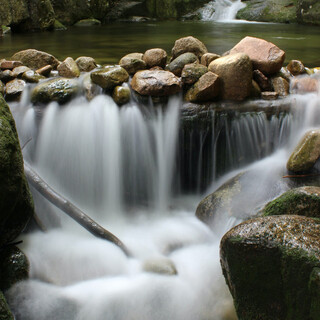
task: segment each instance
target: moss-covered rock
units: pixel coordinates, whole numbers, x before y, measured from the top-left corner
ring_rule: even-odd
[[[182,71],[181,75],[181,79],[182,83],[187,85],[191,85],[198,81],[204,74],[208,72],[208,71],[207,67],[201,64],[193,63],[191,64],[189,64],[185,65]]]
[[[197,57],[194,53],[188,52],[187,52],[180,55],[171,62],[170,63],[167,67],[167,71],[168,70],[173,73],[177,76],[181,76],[182,71],[185,66],[185,65],[193,63],[198,63],[199,61]]]
[[[9,107],[0,93],[0,246],[6,243],[13,241],[22,231],[34,212],[33,202],[24,173],[22,156],[19,142],[14,120],[12,116]]]
[[[15,246],[9,245],[9,246],[2,248],[0,252],[0,290],[6,290],[19,281],[27,279],[29,275],[29,262],[27,258],[21,250]]]
[[[316,0],[297,0],[297,19],[299,23],[309,24],[320,25],[320,2]]]
[[[41,83],[40,83],[31,91],[31,99],[33,103],[47,103],[51,101],[56,101],[60,103],[65,103],[71,100],[80,90],[78,81],[74,79],[62,78],[55,78]]]
[[[262,211],[262,215],[266,216],[275,215],[300,215],[309,217],[320,218],[320,188],[312,186],[306,186],[304,187],[296,188],[288,191],[284,193],[280,196],[267,204]]]
[[[225,234],[221,241],[220,251],[221,263],[224,275],[234,300],[237,313],[239,320],[293,320],[318,319],[320,315],[315,312],[319,310],[320,302],[314,298],[319,295],[319,287],[318,272],[320,264],[320,250],[319,246],[320,236],[320,220],[301,216],[271,216],[249,220],[235,227]]]
[[[10,310],[5,298],[2,292],[0,290],[0,320],[14,320],[14,317]]]

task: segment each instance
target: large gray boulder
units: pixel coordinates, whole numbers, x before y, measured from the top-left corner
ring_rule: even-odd
[[[220,249],[220,255],[223,272],[233,298],[239,320],[281,320],[288,319],[292,320],[313,319],[319,319],[320,271],[320,220],[301,216],[286,216],[278,216],[262,217],[246,221],[227,232],[221,240]]]
[[[12,116],[9,107],[0,93],[0,247],[3,245],[12,241],[22,232],[34,212],[33,202],[24,173],[23,160],[17,133],[14,120]]]

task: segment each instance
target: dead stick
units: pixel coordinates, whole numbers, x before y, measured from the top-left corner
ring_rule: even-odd
[[[112,233],[105,229],[93,220],[78,208],[50,187],[26,162],[24,162],[24,168],[25,174],[30,184],[42,195],[49,201],[68,215],[95,236],[109,241],[120,247],[127,256],[131,256],[129,252],[125,245],[114,235]]]

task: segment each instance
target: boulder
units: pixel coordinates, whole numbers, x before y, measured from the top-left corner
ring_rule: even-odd
[[[287,68],[287,69],[292,75],[296,76],[302,74],[306,72],[305,67],[301,61],[297,60],[292,60],[288,63]]]
[[[145,62],[148,68],[150,68],[158,66],[164,69],[166,65],[167,61],[167,55],[166,51],[160,48],[154,48],[146,51],[143,55],[143,59]]]
[[[316,93],[319,91],[320,87],[319,81],[316,77],[308,76],[300,76],[294,78],[291,83],[291,92],[294,93],[302,94],[307,93]]]
[[[130,90],[128,87],[118,86],[116,86],[113,91],[112,96],[113,100],[119,105],[122,105],[128,103],[130,100],[131,95]]]
[[[28,2],[21,0],[10,1],[6,0],[0,0],[0,19],[1,25],[17,25],[22,21],[24,21],[29,18]]]
[[[208,67],[210,63],[216,59],[221,57],[220,55],[213,53],[206,53],[202,55],[201,60],[201,64],[207,67]]]
[[[54,78],[47,81],[42,82],[35,86],[31,92],[31,101],[34,103],[47,103],[52,101],[56,101],[61,104],[69,101],[78,93],[80,89],[78,81],[76,79],[60,78]]]
[[[166,96],[177,93],[181,91],[181,83],[178,77],[177,77],[172,73],[168,71],[160,70],[143,70],[145,71],[140,71],[135,74],[132,79],[131,84],[132,89],[139,93],[140,95],[161,96]]]
[[[74,26],[79,27],[87,27],[101,25],[101,21],[97,19],[90,18],[88,19],[84,19],[77,21],[74,25]]]
[[[21,250],[15,246],[8,246],[1,250],[0,255],[0,290],[6,290],[16,283],[23,280],[27,279],[29,275],[29,262],[27,258]]]
[[[2,292],[0,290],[0,320],[14,320],[14,317],[12,313]]]
[[[135,74],[137,71],[146,69],[146,62],[142,60],[142,58],[143,54],[139,53],[131,53],[121,58],[120,62],[119,60],[119,65],[123,68],[131,75]]]
[[[307,132],[302,138],[291,154],[289,159],[287,163],[287,169],[292,172],[302,172],[311,170],[319,158],[320,156],[320,129],[316,130],[312,130]]]
[[[239,319],[254,320],[260,319],[267,320],[300,319],[317,319],[319,315],[314,312],[319,309],[319,301],[315,297],[319,297],[319,289],[318,272],[320,265],[320,250],[319,246],[320,236],[320,219],[298,216],[284,216],[273,216],[256,218],[237,225],[225,234],[220,243],[220,254],[222,270],[233,298],[237,313]],[[317,290],[313,287],[317,286]]]
[[[252,64],[250,59],[248,55],[241,53],[229,55],[217,59],[211,62],[208,69],[219,76],[221,80],[221,96],[223,99],[241,101],[248,97],[250,94],[252,83]]]
[[[310,186],[305,186],[303,187],[295,188],[288,191],[284,193],[280,196],[268,203],[262,210],[262,216],[280,215],[300,215],[309,217],[320,218],[320,187]]]
[[[38,69],[48,65],[51,65],[54,69],[58,66],[59,62],[54,56],[45,52],[40,51],[33,49],[28,49],[26,50],[20,51],[16,53],[12,56],[12,59],[21,61],[24,65],[30,68],[34,69]]]
[[[199,61],[196,55],[190,52],[188,52],[180,55],[171,62],[169,64],[166,69],[173,73],[177,76],[181,76],[182,71],[185,65],[192,63],[198,63]]]
[[[2,62],[1,60],[0,67],[2,69],[9,69],[11,70],[17,67],[23,66],[23,63],[21,61],[3,60]]]
[[[253,78],[257,83],[262,91],[271,91],[272,88],[269,79],[259,70],[254,70],[253,73]]]
[[[259,70],[266,75],[277,73],[281,68],[285,58],[285,52],[272,43],[265,40],[253,37],[248,36],[243,39],[230,50],[230,54],[240,53],[244,53],[248,55],[252,61],[254,69],[258,69]]]
[[[61,77],[70,78],[80,77],[80,71],[77,64],[72,57],[67,57],[63,62],[58,65],[57,69]]]
[[[22,75],[22,79],[26,81],[27,82],[33,83],[37,83],[41,80],[46,78],[45,77],[32,70],[31,70],[24,72]]]
[[[75,61],[77,63],[79,70],[83,72],[87,72],[91,71],[97,67],[96,61],[92,57],[80,56],[82,57],[78,57]]]
[[[181,75],[181,79],[182,83],[187,85],[191,85],[198,81],[204,74],[208,72],[208,69],[204,65],[195,63],[191,63],[193,64],[189,64],[185,65],[182,71]]]
[[[0,97],[0,182],[0,247],[3,245],[12,241],[22,232],[30,218],[34,213],[33,201],[29,189],[24,173],[23,164],[23,160],[14,120],[12,116],[9,108],[1,94]]]
[[[288,95],[289,93],[290,86],[287,80],[282,77],[276,76],[278,77],[273,77],[271,78],[271,82],[273,89],[278,95],[283,97]]]
[[[208,51],[205,45],[199,40],[198,39],[191,36],[181,38],[175,41],[174,47],[172,49],[172,59],[174,59],[180,55],[184,53],[190,52],[195,54],[200,60],[202,56],[202,55],[208,52]]]
[[[20,79],[14,79],[6,84],[6,96],[5,96],[7,101],[11,101],[14,100],[19,99],[24,89],[26,84],[25,81],[24,81]]]
[[[187,92],[185,98],[185,100],[192,102],[205,102],[214,100],[219,94],[220,84],[218,75],[215,74],[211,72],[207,72],[199,78],[199,79]]]
[[[91,74],[91,78],[92,82],[107,90],[110,90],[119,85],[129,80],[129,75],[125,69],[119,66],[107,66],[97,71],[92,72]]]

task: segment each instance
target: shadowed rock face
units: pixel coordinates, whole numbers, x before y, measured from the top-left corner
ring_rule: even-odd
[[[269,320],[300,319],[318,319],[315,310],[319,310],[319,300],[315,301],[313,288],[318,285],[318,277],[314,275],[320,267],[320,250],[319,246],[320,230],[320,220],[299,216],[271,216],[249,220],[235,227],[225,234],[221,242],[220,253],[222,269],[228,285],[233,297],[239,320],[254,320],[258,319]]]

